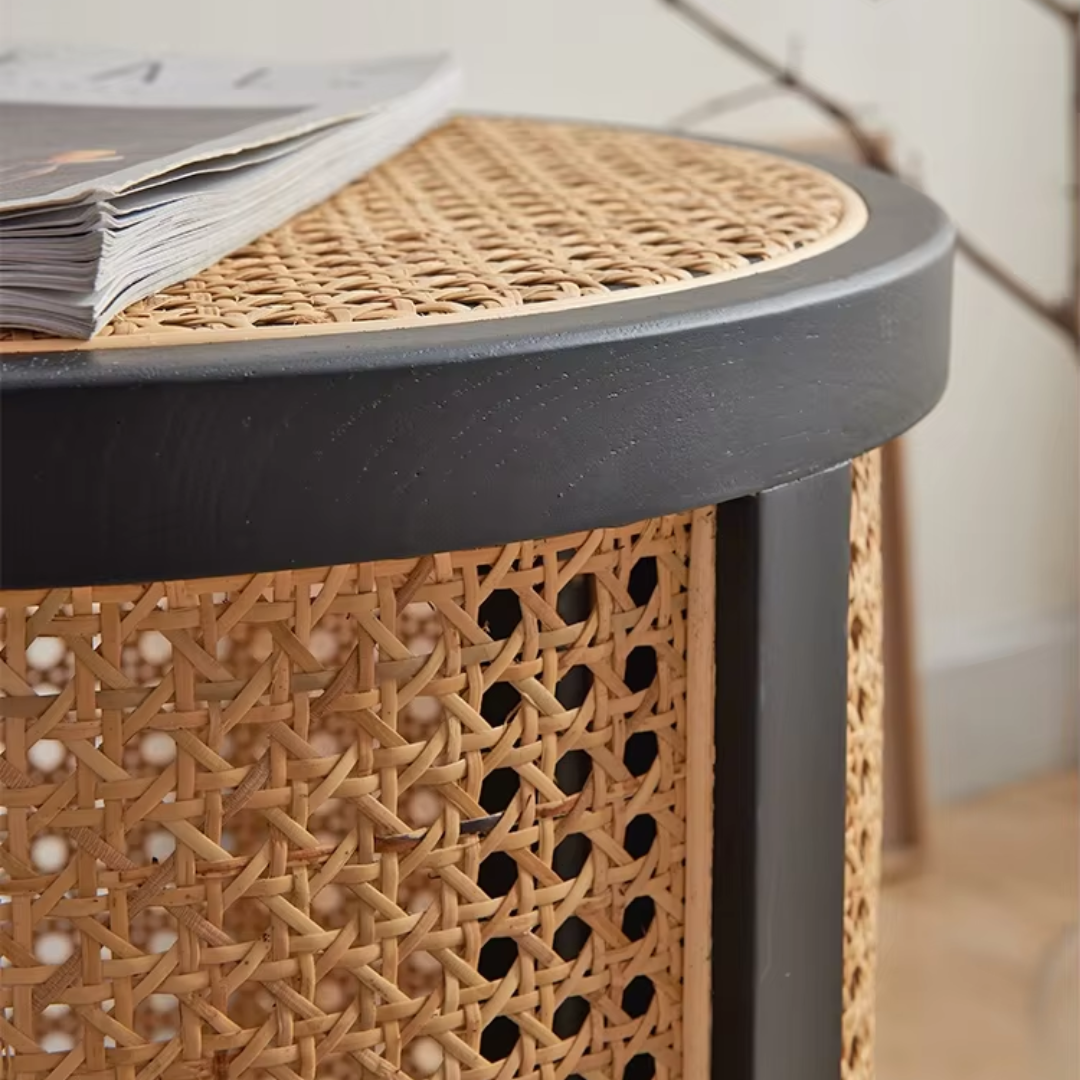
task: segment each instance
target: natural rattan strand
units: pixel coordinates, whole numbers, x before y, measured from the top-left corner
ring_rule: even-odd
[[[846,862],[844,928],[843,1080],[873,1080],[874,999],[883,812],[882,764],[884,695],[881,518],[881,455],[877,450],[853,462],[849,612],[846,835]]]
[[[600,303],[734,278],[814,256],[855,234],[865,221],[865,209],[857,194],[830,174],[787,158],[704,141],[603,127],[524,120],[461,118],[447,124],[325,203],[296,218],[194,277],[127,308],[94,340],[94,347],[394,327],[435,320],[485,318],[562,306]],[[61,346],[26,331],[0,331],[0,350]]]

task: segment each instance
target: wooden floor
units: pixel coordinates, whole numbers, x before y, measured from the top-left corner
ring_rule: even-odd
[[[940,812],[933,820],[933,846],[926,869],[917,877],[887,886],[883,898],[878,1008],[877,1080],[1076,1080],[1080,1073],[1077,1061],[1077,963],[1075,930],[1078,913],[1078,801],[1075,775],[1051,777]],[[1056,1069],[1046,1062],[1052,1037],[1061,1042]],[[1055,978],[1052,1005],[1040,998],[1040,988]]]

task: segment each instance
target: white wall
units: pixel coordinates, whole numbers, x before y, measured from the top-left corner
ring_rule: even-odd
[[[919,638],[926,679],[932,788],[941,796],[955,795],[1067,757],[1074,751],[1078,492],[1077,366],[1064,342],[1036,324],[963,262],[958,266],[953,380],[942,406],[909,440]],[[1051,18],[1026,0],[710,0],[730,24],[760,46],[784,56],[798,40],[802,71],[858,106],[893,137],[900,156],[971,235],[1051,296],[1065,287],[1066,68],[1064,44]],[[302,60],[450,48],[467,72],[466,107],[661,125],[703,98],[756,81],[759,76],[721,52],[654,0],[546,0],[542,5],[488,0],[433,3],[428,0],[269,0],[227,4],[212,0],[156,5],[143,0],[0,0],[2,40],[47,40]],[[705,129],[765,140],[824,130],[807,106],[787,99],[756,106]],[[1016,691],[1011,698],[993,689],[1003,680]]]

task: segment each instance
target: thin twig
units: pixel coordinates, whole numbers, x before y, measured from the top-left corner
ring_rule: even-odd
[[[1080,22],[1080,7],[1076,7],[1065,4],[1058,0],[1030,0],[1034,4],[1042,8],[1054,16],[1064,19],[1067,23],[1074,25]]]
[[[678,115],[671,120],[670,126],[677,130],[682,130],[719,115],[732,112],[775,96],[784,91],[773,80],[749,85],[709,99],[694,107]]]
[[[892,175],[899,175],[899,171],[887,153],[881,140],[865,127],[851,108],[733,31],[714,17],[687,0],[660,0],[724,49],[765,73],[779,85],[802,98],[830,118],[844,132],[864,163]],[[973,265],[1034,315],[1064,332],[1073,343],[1080,342],[1080,299],[1075,297],[1055,303],[1046,300],[963,233],[958,233],[957,247]],[[1072,29],[1072,36],[1080,41],[1080,20],[1075,11],[1056,0],[1032,0],[1066,19]],[[1072,237],[1073,253],[1070,269],[1072,295],[1080,289],[1080,239]],[[1080,59],[1078,55],[1073,86],[1080,77]],[[1074,207],[1078,194],[1073,190]]]
[[[726,49],[769,75],[780,85],[796,93],[814,105],[817,109],[830,117],[845,131],[865,162],[884,171],[893,171],[878,142],[871,133],[865,130],[851,110],[803,78],[787,65],[781,63],[748,42],[696,6],[683,0],[660,0],[693,24],[702,32]]]
[[[1078,9],[1078,18],[1071,24],[1070,59],[1071,85],[1070,92],[1073,111],[1070,128],[1070,157],[1069,194],[1071,213],[1069,223],[1072,260],[1069,270],[1070,278],[1071,315],[1074,342],[1080,345],[1080,9]]]
[[[1052,324],[1070,337],[1075,337],[1076,333],[1069,302],[1065,300],[1055,304],[1039,296],[1019,278],[1001,268],[994,259],[981,249],[965,234],[957,232],[956,249],[984,274],[994,280],[998,286],[1011,295],[1038,317]]]

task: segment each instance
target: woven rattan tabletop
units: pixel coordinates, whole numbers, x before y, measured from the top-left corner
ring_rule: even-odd
[[[162,344],[374,329],[536,312],[554,306],[594,305],[723,281],[778,268],[819,254],[857,234],[866,220],[865,204],[847,184],[817,167],[754,150],[652,133],[524,120],[461,118],[448,123],[350,187],[197,275],[125,309],[94,342],[94,348],[123,344]],[[5,350],[72,347],[27,331],[0,331]]]
[[[2,489],[0,581],[7,586],[188,577],[413,555],[612,525],[706,505],[789,481],[857,456],[907,428],[929,410],[943,389],[947,363],[951,229],[935,205],[889,178],[853,167],[813,164],[750,148],[649,132],[527,120],[459,118],[347,189],[192,279],[124,310],[94,341],[71,342],[0,330]]]

